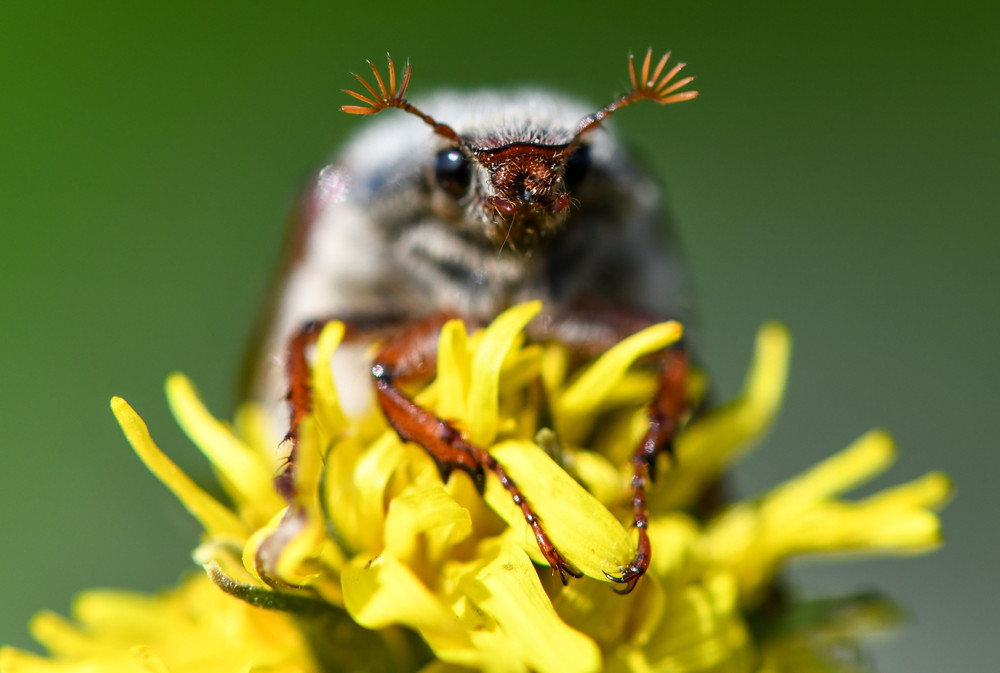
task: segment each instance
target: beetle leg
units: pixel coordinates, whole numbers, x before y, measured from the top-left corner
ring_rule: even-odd
[[[687,411],[685,388],[688,370],[688,358],[683,346],[679,344],[666,348],[662,357],[657,395],[648,408],[649,426],[645,435],[632,455],[633,475],[631,483],[633,491],[632,506],[633,521],[639,537],[636,555],[630,563],[621,569],[621,574],[617,576],[605,572],[608,579],[623,586],[618,593],[626,594],[632,591],[649,566],[652,552],[648,534],[648,513],[646,503],[646,489],[649,482],[655,478],[656,459],[662,451],[673,457],[673,440]]]
[[[638,530],[637,551],[630,563],[620,569],[620,576],[604,572],[608,579],[622,586],[618,592],[624,594],[631,592],[650,565],[652,549],[648,533],[647,487],[655,477],[656,460],[663,451],[672,457],[674,436],[689,413],[686,395],[686,381],[688,373],[688,356],[682,341],[663,350],[659,356],[659,374],[657,394],[648,407],[649,424],[645,435],[633,452],[631,461],[633,466],[631,507],[634,527]],[[638,312],[607,305],[572,306],[531,325],[536,339],[557,341],[585,357],[595,357],[628,336],[659,322]]]
[[[368,316],[349,318],[328,318],[310,321],[303,324],[294,332],[288,342],[286,364],[289,387],[287,397],[290,409],[289,429],[281,445],[286,451],[284,462],[274,479],[275,489],[290,505],[277,529],[260,544],[254,558],[254,567],[258,575],[271,587],[285,587],[290,586],[276,578],[276,567],[283,549],[305,523],[305,514],[295,502],[295,475],[297,439],[302,422],[311,413],[313,406],[313,393],[311,383],[312,370],[307,353],[319,338],[324,326],[337,319],[345,325],[343,342],[373,341],[382,336],[394,325],[398,325],[400,321],[389,316]]]
[[[289,387],[287,395],[290,412],[289,429],[282,443],[288,447],[283,466],[274,479],[275,488],[286,500],[291,501],[294,496],[294,469],[296,440],[301,422],[312,412],[311,368],[307,355],[308,349],[316,343],[324,326],[335,319],[345,324],[344,342],[375,340],[386,332],[386,328],[399,321],[388,318],[371,317],[337,318],[329,317],[306,322],[294,332],[288,343],[286,364]]]
[[[432,378],[436,364],[436,347],[441,328],[450,316],[442,314],[411,323],[385,340],[379,349],[372,367],[378,401],[390,425],[404,441],[412,441],[422,446],[434,460],[445,482],[455,468],[466,472],[481,492],[485,477],[482,464],[474,457],[458,431],[453,426],[417,404],[397,387],[399,383]]]
[[[282,467],[274,479],[275,488],[289,503],[294,497],[294,469],[296,441],[300,424],[312,410],[312,394],[310,382],[310,369],[306,354],[307,349],[316,342],[323,327],[329,320],[308,321],[300,327],[289,341],[287,363],[289,386],[287,397],[290,409],[289,429],[282,444],[289,447]]]

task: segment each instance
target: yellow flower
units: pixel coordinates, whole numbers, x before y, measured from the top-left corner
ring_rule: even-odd
[[[938,473],[854,503],[836,497],[889,465],[892,444],[884,433],[871,433],[828,461],[756,500],[719,508],[703,504],[727,467],[770,426],[782,398],[789,351],[788,335],[776,324],[763,327],[744,390],[739,399],[693,420],[675,440],[676,463],[663,458],[649,499],[652,566],[633,593],[618,596],[607,579],[633,558],[636,532],[629,530],[629,455],[646,430],[646,406],[656,387],[655,374],[635,363],[680,338],[680,325],[664,322],[629,338],[577,372],[562,346],[526,344],[521,331],[541,307],[533,303],[511,308],[486,329],[470,335],[460,321],[447,323],[440,338],[437,378],[415,395],[418,403],[455,422],[471,440],[489,449],[531,503],[558,550],[586,576],[564,586],[543,559],[519,508],[492,474],[481,496],[467,475],[457,471],[445,484],[425,450],[399,440],[377,410],[353,419],[342,411],[328,366],[313,371],[314,412],[301,427],[296,451],[294,500],[287,503],[271,485],[280,466],[264,412],[252,404],[240,408],[233,427],[213,419],[183,376],[170,377],[166,393],[177,420],[210,461],[230,502],[223,504],[191,481],[156,447],[144,423],[124,400],[113,399],[112,409],[138,455],[204,526],[204,539],[194,554],[209,579],[190,580],[172,594],[150,599],[84,596],[106,612],[99,624],[81,612],[79,630],[63,626],[63,633],[86,635],[88,647],[65,647],[81,638],[39,636],[52,653],[51,662],[8,649],[0,651],[0,671],[82,670],[114,661],[151,670],[473,670],[519,672],[796,670],[791,662],[823,657],[807,636],[816,629],[762,629],[778,606],[790,614],[793,604],[772,581],[786,559],[801,553],[910,552],[932,548],[940,542],[935,509],[947,499],[949,485]],[[343,337],[343,326],[331,323],[319,338],[316,361],[328,363]],[[141,602],[149,617],[128,623],[121,602]],[[192,593],[207,594],[196,615],[189,610]],[[703,385],[692,375],[688,393],[695,399]],[[289,637],[257,637],[260,628]],[[227,643],[253,642],[243,650]]]
[[[123,591],[90,591],[80,594],[74,602],[75,625],[51,613],[40,613],[31,622],[31,632],[50,652],[50,659],[6,648],[0,651],[0,669],[7,673],[27,671],[126,673],[163,673],[167,671],[262,671],[307,673],[320,670],[314,663],[304,638],[287,613],[259,609],[219,591],[204,574],[186,580],[177,588],[161,595],[149,596]]]

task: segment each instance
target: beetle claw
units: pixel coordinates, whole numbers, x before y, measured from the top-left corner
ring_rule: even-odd
[[[607,579],[614,583],[624,585],[620,588],[614,588],[615,593],[622,595],[629,594],[635,587],[641,577],[645,574],[645,570],[638,567],[634,564],[622,569],[621,575],[617,576],[611,574],[606,571],[603,571]]]

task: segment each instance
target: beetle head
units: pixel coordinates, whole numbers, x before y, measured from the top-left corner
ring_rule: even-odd
[[[566,220],[572,203],[572,190],[589,169],[589,150],[582,137],[598,127],[617,110],[639,100],[650,100],[664,104],[695,98],[697,91],[676,91],[694,79],[689,77],[671,81],[685,64],[679,63],[663,75],[670,52],[664,55],[650,75],[652,50],[646,56],[638,77],[633,57],[628,56],[632,90],[579,122],[575,131],[569,131],[555,143],[552,138],[524,137],[500,137],[488,134],[485,138],[466,137],[418,109],[403,97],[411,75],[410,63],[406,64],[400,86],[396,88],[396,75],[392,59],[388,57],[388,87],[375,66],[369,61],[378,89],[358,75],[354,75],[370,95],[345,91],[365,105],[342,105],[342,111],[354,114],[374,114],[389,108],[398,108],[418,117],[433,128],[435,133],[450,142],[436,156],[434,174],[438,187],[464,208],[468,221],[482,223],[487,237],[501,249],[505,246],[529,255],[557,232]]]

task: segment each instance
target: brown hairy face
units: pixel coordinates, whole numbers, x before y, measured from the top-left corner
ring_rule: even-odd
[[[531,250],[555,231],[565,218],[569,199],[564,178],[566,158],[570,155],[568,145],[544,145],[528,143],[516,143],[496,148],[474,150],[476,159],[488,172],[493,194],[484,200],[484,207],[488,214],[491,210],[496,226],[488,234],[503,246],[504,241],[516,250]]]

